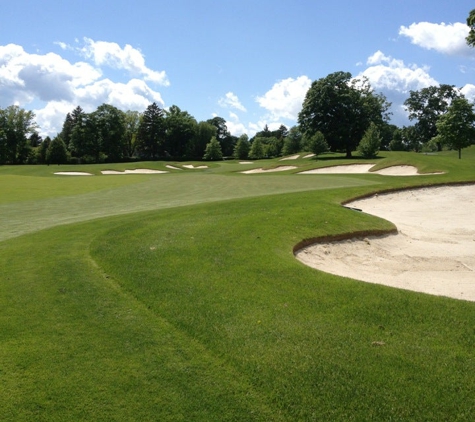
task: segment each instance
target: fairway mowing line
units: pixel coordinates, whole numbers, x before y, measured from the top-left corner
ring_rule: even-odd
[[[379,182],[353,178],[325,176],[317,178],[301,178],[290,175],[276,178],[272,175],[261,175],[258,179],[250,177],[231,177],[201,173],[179,173],[175,172],[163,177],[150,177],[140,182],[81,194],[7,203],[0,203],[0,241],[59,225],[70,224],[100,218],[139,212],[186,206],[207,202],[214,202],[279,194],[284,194],[332,188],[366,186],[379,184]],[[93,180],[102,180],[99,176]]]

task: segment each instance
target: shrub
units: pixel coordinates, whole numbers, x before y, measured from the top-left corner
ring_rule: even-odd
[[[381,138],[380,133],[377,127],[374,123],[371,123],[369,127],[366,131],[357,148],[358,152],[365,158],[372,158],[376,157],[379,151],[381,144]]]

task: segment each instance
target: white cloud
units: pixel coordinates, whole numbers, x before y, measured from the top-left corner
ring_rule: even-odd
[[[440,84],[429,73],[429,68],[420,66],[413,64],[408,65],[402,60],[385,55],[382,51],[378,51],[367,59],[367,63],[368,67],[358,75],[367,77],[373,89],[377,92],[382,92],[392,104],[391,110],[393,114],[391,119],[394,124],[401,125],[409,124],[408,115],[403,104],[408,97],[410,90],[416,91],[426,87]]]
[[[307,92],[310,87],[312,82],[307,76],[303,75],[296,79],[290,78],[285,79],[278,82],[266,93],[263,96],[255,98],[258,104],[270,113],[269,118],[274,122],[281,119],[296,120],[301,109],[303,101]]]
[[[145,80],[157,83],[166,86],[170,85],[165,71],[155,71],[148,68],[145,64],[145,59],[142,52],[128,44],[122,49],[118,44],[113,42],[97,41],[84,37],[85,45],[79,50],[84,57],[88,59],[92,59],[97,66],[102,66],[106,65],[112,68],[119,69],[123,69],[129,71],[132,75],[137,76],[142,75]]]
[[[473,51],[466,45],[466,38],[469,32],[469,28],[466,24],[458,22],[451,24],[440,23],[440,24],[426,22],[412,23],[409,27],[401,26],[399,30],[399,35],[407,37],[411,40],[411,43],[428,50],[433,50],[448,55],[473,55]]]
[[[243,134],[247,134],[248,132],[244,124],[239,121],[239,117],[234,113],[230,112],[229,115],[230,119],[226,121],[226,125],[229,132],[230,133],[235,136],[239,136]]]
[[[87,112],[91,112],[103,103],[110,104],[124,110],[134,110],[143,111],[150,103],[155,102],[163,107],[164,103],[160,93],[154,90],[147,85],[146,81],[151,80],[166,82],[161,76],[161,72],[155,72],[147,68],[140,59],[136,61],[140,66],[142,79],[135,78],[125,82],[116,82],[104,77],[102,70],[99,66],[111,58],[95,59],[95,65],[82,61],[72,63],[55,53],[39,54],[29,54],[21,46],[13,44],[0,46],[0,107],[5,107],[14,104],[24,107],[30,104],[34,104],[37,124],[38,122],[42,134],[53,136],[60,131],[66,114],[79,105]],[[69,48],[65,44],[57,43],[62,48]],[[133,58],[135,53],[131,49],[129,56]],[[128,69],[133,70],[132,64]]]
[[[238,96],[231,92],[228,92],[225,96],[224,98],[220,98],[218,102],[219,105],[226,108],[227,107],[239,110],[245,112],[247,111],[245,107],[240,102]]]
[[[469,101],[474,102],[475,100],[475,85],[471,84],[466,84],[465,86],[461,88],[461,92]]]
[[[0,98],[9,105],[16,102],[23,103],[32,101],[36,99],[43,101],[70,99],[74,96],[73,92],[76,87],[87,85],[97,80],[101,75],[101,71],[84,62],[72,64],[58,55],[53,53],[42,55],[26,53],[21,46],[10,44],[5,46],[0,46],[0,79],[2,83],[0,87]]]
[[[401,60],[384,55],[381,51],[378,51],[368,58],[367,63],[370,66],[364,70],[359,76],[366,76],[372,86],[376,91],[383,90],[389,90],[403,93],[407,93],[411,90],[418,90],[433,85],[438,85],[438,82],[430,76],[428,67],[420,67],[416,65],[407,65]]]

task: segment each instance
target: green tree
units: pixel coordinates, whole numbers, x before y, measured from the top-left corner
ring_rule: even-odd
[[[197,121],[187,112],[181,110],[177,105],[173,105],[165,113],[165,139],[163,147],[163,150],[167,155],[175,157],[183,157],[193,142],[197,131]]]
[[[262,140],[266,138],[259,137],[255,137],[251,145],[249,152],[249,158],[252,159],[261,159],[265,157],[264,144]]]
[[[51,164],[66,164],[68,160],[68,156],[67,149],[66,145],[60,136],[56,136],[50,143],[48,148],[46,152],[46,163]]]
[[[471,47],[475,47],[475,9],[474,9],[472,10],[471,10],[468,17],[467,18],[467,25],[469,26],[470,30],[469,34],[466,38],[467,44]]]
[[[81,113],[78,117],[71,134],[71,138],[69,148],[73,156],[85,163],[96,163],[102,161],[101,152],[101,134],[97,127],[94,113]]]
[[[148,159],[154,159],[158,157],[160,149],[163,146],[165,134],[165,127],[164,114],[163,110],[159,108],[155,102],[149,105],[143,114],[139,125],[137,143],[136,148],[140,155]]]
[[[410,96],[404,103],[406,109],[409,113],[409,120],[417,120],[414,126],[417,133],[418,140],[424,144],[428,142],[437,135],[437,128],[436,124],[440,116],[446,113],[451,102],[453,100],[461,95],[453,85],[442,84],[438,86],[432,86],[416,91],[410,91]]]
[[[283,146],[282,151],[282,155],[286,156],[297,153],[303,150],[302,140],[303,136],[299,126],[293,126],[288,132],[286,137],[285,137]]]
[[[26,161],[30,153],[31,147],[28,139],[30,134],[34,133],[37,127],[34,120],[35,116],[32,111],[27,111],[17,106],[10,106],[5,109],[0,108],[0,163],[20,164]]]
[[[234,148],[235,143],[237,142],[237,138],[230,134],[227,128],[226,122],[224,118],[217,116],[213,118],[208,120],[207,119],[207,123],[211,124],[216,127],[217,131],[216,136],[221,145],[224,156],[232,156]]]
[[[125,119],[125,113],[114,106],[107,104],[102,104],[92,113],[91,117],[94,121],[95,127],[97,132],[96,135],[99,140],[100,138],[100,151],[106,156],[108,161],[113,162],[121,161],[124,156],[125,132],[126,132]]]
[[[329,151],[329,146],[323,134],[319,131],[310,136],[307,141],[306,139],[306,144],[308,147],[309,151],[313,153],[317,156],[321,154]]]
[[[206,145],[205,153],[203,157],[204,160],[214,161],[223,159],[222,149],[221,151],[221,145],[217,139],[216,137],[213,137],[210,142]]]
[[[188,156],[197,158],[202,157],[205,151],[207,145],[214,136],[215,138],[217,134],[217,130],[215,126],[205,121],[202,121],[197,124],[195,135],[191,142],[188,143],[187,152]]]
[[[125,129],[123,147],[123,157],[130,158],[134,156],[136,147],[138,131],[141,118],[141,114],[137,111],[131,111],[129,110],[125,112],[124,121],[125,119]]]
[[[85,114],[86,114],[80,106],[77,106],[72,112],[67,114],[63,123],[62,132],[61,130],[60,135],[67,146],[70,147],[72,132],[76,124],[81,121]]]
[[[48,136],[43,139],[37,150],[37,161],[39,164],[43,164],[47,163],[47,158],[46,160],[47,152],[47,151],[51,142],[51,140],[49,136]]]
[[[452,149],[458,150],[460,160],[462,148],[468,147],[475,142],[475,115],[473,107],[465,97],[455,98],[450,106],[446,114],[440,117],[437,123],[438,135],[436,140]]]
[[[264,146],[264,155],[269,158],[281,156],[281,152],[283,147],[284,141],[282,138],[278,138],[274,136],[270,136],[272,137],[261,138],[263,142]]]
[[[403,140],[403,135],[401,130],[399,129],[395,129],[393,135],[393,137],[389,144],[389,149],[392,151],[405,151],[408,149],[407,148]]]
[[[381,144],[381,136],[379,131],[377,127],[374,123],[371,123],[368,129],[367,129],[358,146],[358,151],[363,157],[368,158],[375,158],[379,152]]]
[[[234,148],[234,150],[233,155],[235,159],[247,159],[248,157],[249,152],[250,148],[250,145],[247,134],[242,134],[239,138]]]
[[[371,122],[381,124],[388,119],[388,111],[390,104],[383,95],[374,93],[367,79],[352,79],[351,73],[339,71],[313,82],[306,95],[298,120],[303,132],[310,136],[318,131],[322,132],[332,151],[345,151],[347,157],[351,157],[351,153],[356,147]]]

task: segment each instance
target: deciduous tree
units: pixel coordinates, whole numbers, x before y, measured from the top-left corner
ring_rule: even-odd
[[[0,163],[20,164],[25,162],[28,157],[31,148],[28,139],[29,135],[35,132],[37,126],[34,120],[35,116],[32,111],[27,111],[17,106],[10,106],[5,109],[0,109]]]
[[[468,17],[467,18],[467,25],[469,26],[470,30],[469,34],[466,38],[467,44],[471,47],[475,47],[475,9],[474,9],[472,10],[471,10]]]
[[[235,159],[247,159],[249,154],[250,146],[250,145],[247,134],[242,134],[239,138],[234,148],[234,152],[233,155]]]
[[[46,152],[46,162],[49,164],[63,164],[67,163],[68,159],[67,149],[66,145],[60,136],[56,136],[50,143],[48,148]]]
[[[339,71],[313,82],[306,95],[298,120],[303,132],[310,136],[318,131],[322,132],[332,151],[345,151],[347,157],[351,157],[351,153],[356,147],[370,123],[380,124],[388,119],[388,109],[390,105],[382,94],[375,94],[367,79],[352,79],[351,73]]]
[[[187,112],[181,110],[177,105],[173,105],[165,113],[165,139],[163,149],[171,156],[180,158],[184,156],[190,144],[192,144],[197,131],[197,121]]]
[[[419,142],[426,143],[437,135],[437,128],[436,124],[440,116],[446,113],[451,102],[453,100],[461,95],[453,85],[442,84],[438,86],[432,86],[416,91],[410,91],[410,96],[404,103],[406,109],[409,113],[409,120],[416,120],[415,129]]]
[[[475,142],[475,115],[473,106],[464,96],[453,100],[446,114],[440,117],[437,123],[438,134],[437,141],[451,148],[459,151],[459,160],[461,157],[461,149],[469,146]]]

